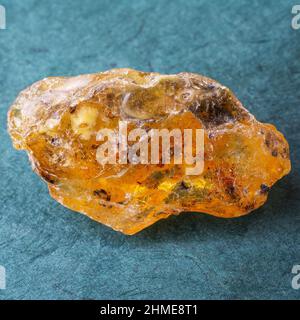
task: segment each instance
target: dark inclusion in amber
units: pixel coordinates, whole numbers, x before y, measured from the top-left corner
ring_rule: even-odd
[[[185,73],[174,75],[165,75],[141,72],[129,69],[116,69],[105,72],[69,78],[53,77],[41,80],[22,92],[11,107],[8,116],[8,126],[15,148],[27,151],[35,171],[47,182],[51,196],[66,207],[85,214],[91,218],[126,234],[134,234],[163,218],[185,211],[203,212],[220,217],[229,218],[241,216],[261,206],[266,200],[271,186],[290,171],[289,146],[282,134],[273,125],[260,123],[246,110],[229,89],[210,79],[197,74]],[[201,175],[189,176],[185,175],[185,165],[162,165],[122,164],[101,166],[96,159],[96,150],[100,143],[96,138],[96,133],[102,128],[117,129],[119,120],[127,121],[130,128],[170,128],[205,128],[205,153],[204,170]]]

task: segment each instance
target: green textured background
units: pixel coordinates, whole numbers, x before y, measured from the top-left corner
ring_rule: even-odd
[[[293,290],[291,286],[293,264],[300,264],[299,235],[300,230],[299,161],[300,69],[300,32],[291,28],[291,9],[296,0],[244,1],[240,0],[208,1],[146,1],[38,0],[0,0],[7,10],[7,30],[0,30],[0,167],[1,171],[0,188],[1,199],[0,214],[0,264],[7,268],[7,290],[0,290],[0,299],[116,299],[151,298],[201,299],[300,298],[300,291]],[[6,130],[6,116],[8,108],[21,89],[46,76],[71,75],[101,71],[116,67],[130,67],[142,70],[175,73],[182,71],[198,72],[216,79],[231,88],[250,111],[261,121],[274,123],[286,136],[291,146],[292,173],[273,188],[265,206],[245,217],[233,220],[223,220],[201,214],[185,214],[162,221],[133,237],[125,236],[61,206],[49,197],[46,186],[31,170],[26,154],[14,150]]]

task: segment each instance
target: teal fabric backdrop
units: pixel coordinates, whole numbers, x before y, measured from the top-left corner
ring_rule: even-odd
[[[0,0],[7,10],[7,30],[0,30],[0,167],[1,171],[0,188],[0,264],[6,268],[6,290],[0,290],[0,299],[207,299],[263,299],[300,299],[300,292],[291,287],[293,265],[300,264],[300,204],[299,185],[300,47],[300,30],[293,30],[291,26],[293,0],[246,1],[240,0],[175,0],[171,1],[121,0],[98,1],[92,0],[8,0]],[[231,88],[250,111],[261,121],[274,123],[286,136],[291,146],[292,173],[274,186],[265,206],[249,215],[235,220],[223,220],[201,214],[185,214],[162,221],[133,237],[123,235],[61,206],[49,197],[45,184],[32,172],[26,154],[13,149],[5,127],[7,110],[20,90],[43,77],[97,72],[116,67],[129,67],[141,70],[168,73],[187,71],[200,73],[214,78]]]

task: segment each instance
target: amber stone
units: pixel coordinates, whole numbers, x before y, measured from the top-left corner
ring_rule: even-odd
[[[197,74],[185,73],[174,75],[141,72],[129,69],[116,69],[104,72],[68,78],[62,77],[52,77],[41,80],[20,93],[10,110],[8,116],[8,128],[15,148],[26,150],[35,172],[43,178],[48,185],[51,196],[64,206],[87,215],[91,218],[126,234],[135,234],[159,220],[184,211],[202,212],[225,218],[237,217],[246,214],[262,205],[266,200],[271,186],[290,171],[289,146],[283,135],[272,125],[258,122],[242,105],[230,90],[213,80]],[[185,164],[114,164],[101,165],[96,159],[96,152],[100,143],[96,138],[97,131],[103,128],[117,129],[119,120],[127,120],[129,128],[181,128],[204,128],[205,135],[204,171],[199,175],[188,176],[185,172]]]

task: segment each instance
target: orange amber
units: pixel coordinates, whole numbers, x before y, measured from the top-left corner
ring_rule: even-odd
[[[91,218],[126,234],[134,234],[163,218],[185,211],[193,211],[206,213],[225,218],[241,216],[261,206],[266,200],[271,186],[290,171],[289,146],[282,134],[273,125],[260,123],[246,110],[229,89],[212,80],[197,74],[185,73],[174,75],[165,75],[141,72],[129,69],[116,69],[105,72],[69,78],[57,77],[47,78],[36,83],[22,92],[11,107],[8,116],[8,126],[15,148],[27,150],[35,172],[47,182],[51,196],[63,205],[73,210],[86,214]],[[119,120],[126,120],[129,128],[142,128],[148,130],[152,128],[183,129],[203,128],[205,132],[204,170],[201,175],[187,176],[185,172],[185,164],[116,164],[99,165],[95,154],[100,143],[96,138],[97,132],[102,128],[117,129]]]

